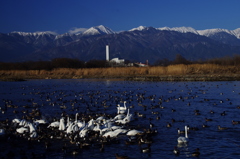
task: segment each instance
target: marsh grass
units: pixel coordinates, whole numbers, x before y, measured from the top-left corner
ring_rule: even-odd
[[[143,77],[164,76],[193,75],[233,75],[240,74],[240,68],[237,66],[224,66],[212,64],[194,64],[188,65],[181,64],[177,65],[170,65],[165,67],[161,66],[151,67],[122,67],[100,68],[84,68],[78,69],[62,68],[51,70],[7,70],[9,71],[4,70],[0,70],[0,79],[4,80],[5,79],[14,79],[12,78],[21,79],[51,79],[74,78],[115,78],[138,77]]]

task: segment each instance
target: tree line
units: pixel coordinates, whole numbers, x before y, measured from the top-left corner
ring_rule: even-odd
[[[185,59],[182,55],[178,54],[177,54],[174,60],[171,61],[167,59],[161,59],[157,60],[154,64],[156,66],[166,66],[178,64],[186,64],[184,65],[193,64],[213,64],[227,66],[236,66],[240,65],[240,55],[235,55],[232,57],[227,57],[217,58],[205,60],[192,61]]]
[[[95,68],[108,67],[107,64],[108,63],[104,60],[91,60],[87,62],[82,61],[77,59],[65,58],[57,58],[50,61],[35,61],[17,62],[10,62],[8,63],[4,62],[0,62],[0,70],[51,70],[57,68]]]
[[[111,67],[107,61],[103,60],[93,60],[87,61],[87,62],[76,59],[66,58],[57,58],[50,61],[36,61],[16,62],[0,62],[0,70],[51,70],[57,68],[98,68]],[[211,59],[203,61],[199,60],[200,61],[190,61],[186,59],[181,55],[177,54],[174,60],[162,59],[157,60],[153,65],[154,66],[166,66],[178,64],[186,64],[184,65],[193,64],[210,64],[225,65],[229,65],[236,66],[240,65],[240,55],[236,55],[232,57],[228,57]],[[131,61],[127,61],[128,63]]]

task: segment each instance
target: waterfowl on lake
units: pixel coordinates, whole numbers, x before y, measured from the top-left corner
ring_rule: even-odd
[[[206,118],[205,117],[205,121],[212,121],[212,119]]]
[[[218,130],[225,130],[229,128],[226,127],[221,127],[219,124],[218,126]]]
[[[150,153],[151,151],[151,144],[147,144],[144,148],[141,143],[141,141],[139,145],[140,147],[140,151],[143,153]]]
[[[178,133],[179,134],[184,134],[185,132],[183,129],[182,131],[178,128],[177,127]]]
[[[206,122],[204,124],[209,124],[212,128],[216,127],[216,123],[225,124],[221,122],[234,117],[233,111],[228,110],[237,107],[234,99],[232,107],[226,102],[219,107],[219,99],[215,96],[209,100],[203,100],[202,97],[206,97],[209,92],[200,88],[190,87],[183,88],[181,83],[182,94],[188,91],[187,95],[178,99],[179,94],[173,94],[178,92],[178,89],[174,90],[170,85],[171,94],[163,94],[160,98],[150,95],[151,91],[145,91],[144,87],[150,85],[140,81],[143,87],[137,90],[137,98],[132,94],[133,88],[123,87],[124,91],[118,90],[112,91],[112,85],[107,85],[110,89],[105,92],[97,90],[98,86],[91,90],[82,90],[78,88],[76,92],[72,91],[67,94],[65,90],[55,91],[48,94],[46,89],[41,94],[40,98],[34,100],[30,99],[30,104],[25,104],[20,98],[20,104],[28,107],[19,106],[19,114],[13,114],[13,107],[4,108],[4,105],[1,106],[5,113],[1,118],[7,117],[14,118],[24,115],[24,119],[30,122],[38,123],[37,130],[37,138],[31,138],[32,143],[36,141],[42,144],[46,141],[49,141],[54,145],[49,148],[45,148],[49,151],[58,152],[56,147],[64,142],[69,143],[66,153],[71,154],[77,144],[84,148],[89,147],[89,150],[94,145],[98,145],[94,152],[97,153],[104,151],[104,148],[101,151],[101,143],[109,146],[105,147],[105,152],[111,146],[111,149],[118,150],[118,144],[112,145],[114,139],[125,140],[128,131],[134,129],[142,131],[144,133],[135,135],[136,139],[135,144],[140,140],[143,145],[155,141],[155,134],[149,128],[159,129],[162,132],[167,132],[171,134],[163,133],[167,138],[161,138],[163,144],[167,140],[173,140],[167,137],[175,132],[177,127],[181,127],[182,123],[177,123],[179,119],[184,119],[188,123],[195,124],[192,126],[201,126],[202,122],[201,117],[204,121],[204,116],[215,120],[211,124]],[[120,123],[115,123],[116,120],[122,120],[127,116],[125,113],[117,115],[116,109],[116,104],[128,100],[130,105],[136,105],[132,110],[137,113],[132,115],[132,120],[128,123],[124,124]],[[0,126],[5,127],[7,134],[16,135],[17,139],[23,138],[22,142],[30,138],[29,133],[20,134],[16,133],[16,129],[21,127],[16,124],[7,125],[1,121]],[[35,113],[31,113],[33,116],[27,114],[37,107],[47,114],[46,118],[49,124],[45,125],[41,125],[37,120],[41,120],[42,116],[34,116]],[[67,133],[66,130],[70,125],[78,125],[78,130],[74,133]],[[112,131],[119,135],[113,138],[102,136],[106,133]],[[221,113],[222,108],[226,110],[228,116],[224,117],[225,119],[216,117]],[[60,122],[59,127],[53,127],[50,129],[45,129],[53,122]],[[175,117],[166,115],[171,113],[173,107],[178,112]],[[192,113],[195,109],[200,111],[203,117],[196,116]],[[166,128],[166,124],[169,120],[173,129]],[[195,131],[191,136],[197,140],[199,137]],[[208,108],[213,109],[216,114],[209,114]],[[153,138],[150,142],[144,137],[148,135]],[[206,94],[197,96],[198,92],[203,90]],[[153,146],[155,153],[161,157],[161,153],[155,151],[156,146]],[[64,110],[59,109],[60,104],[66,106]],[[207,133],[213,129],[203,129],[200,133],[203,131]],[[66,128],[60,128],[61,123],[65,124]],[[100,155],[96,154],[97,158],[102,158],[100,156],[105,156],[105,154]],[[126,144],[134,144],[127,140]],[[130,145],[129,148],[134,147],[139,145]],[[191,101],[191,107],[186,105]],[[211,107],[214,101],[217,105]],[[163,104],[166,109],[160,109]],[[155,121],[161,117],[161,122]],[[232,124],[239,124],[235,120]],[[80,154],[74,157],[81,157],[82,154]],[[195,103],[200,101],[204,104]],[[10,127],[14,130],[11,132],[9,128]],[[81,128],[79,124],[85,125]],[[26,129],[31,130],[27,125]],[[15,100],[13,104],[18,104]],[[205,105],[210,106],[205,109]],[[171,121],[171,117],[176,118]],[[137,151],[135,157],[139,155]],[[142,107],[137,105],[141,103]],[[235,128],[237,126],[229,125]],[[117,151],[109,153],[114,154]],[[118,152],[122,153],[123,149]],[[165,84],[171,85],[169,82]],[[89,122],[92,118],[93,122]],[[27,92],[26,95],[24,98],[27,98]],[[193,130],[193,127],[188,128]],[[37,150],[42,152],[42,149]],[[37,145],[34,149],[33,151],[37,148]],[[178,82],[172,82],[176,84]],[[223,99],[225,98],[225,92]],[[228,107],[222,107],[227,105]],[[84,121],[86,124],[82,124]],[[108,142],[102,142],[106,140]],[[214,131],[214,133],[219,134]],[[12,139],[7,139],[11,141]]]
[[[211,112],[209,113],[214,114],[214,111],[212,110],[209,111]]]
[[[65,123],[64,118],[62,118],[60,119],[59,130],[65,130],[66,128],[66,127]]]
[[[192,153],[192,156],[195,157],[199,157],[200,155],[199,148],[197,148],[195,152]]]
[[[58,121],[54,121],[56,122],[52,122],[48,127],[49,128],[59,128],[60,122]]]
[[[129,157],[128,156],[124,156],[120,155],[117,153],[115,155],[116,159],[128,159]]]
[[[126,135],[129,136],[130,136],[140,135],[144,132],[139,130],[134,129],[129,131],[128,131]]]
[[[219,115],[224,116],[226,115],[226,112],[224,111]]]
[[[118,109],[117,114],[124,114],[125,113],[127,109],[126,105],[126,101],[124,101],[124,106],[123,107],[118,104],[117,107],[117,111]]]
[[[166,126],[169,128],[173,126],[168,122]]]
[[[177,139],[178,143],[181,143],[179,144],[183,143],[187,143],[189,141],[188,136],[187,130],[188,130],[187,126],[185,126],[185,137],[182,137],[182,136]]]
[[[240,123],[240,121],[236,121],[232,120],[232,124],[235,125],[236,125]]]
[[[179,155],[180,154],[180,150],[175,146],[173,152],[175,155]]]
[[[205,128],[209,127],[209,125],[205,124],[203,124],[202,127]]]

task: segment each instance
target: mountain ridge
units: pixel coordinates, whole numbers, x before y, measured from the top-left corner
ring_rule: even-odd
[[[237,37],[240,33],[240,28],[231,31],[224,29],[219,29],[199,32],[191,27],[179,27],[171,28],[167,27],[159,28],[140,26],[127,31],[115,32],[108,28],[102,25],[98,26],[92,27],[80,33],[72,34],[68,33],[56,35],[54,32],[34,32],[36,33],[13,32],[6,34],[0,33],[0,53],[2,62],[49,60],[62,57],[71,58],[77,58],[84,61],[87,61],[92,59],[105,60],[105,45],[110,45],[110,58],[118,57],[133,61],[143,62],[147,60],[152,63],[159,59],[174,59],[177,54],[179,54],[189,60],[205,60],[211,58],[215,58],[227,56],[232,56],[235,54],[240,54],[240,41]]]
[[[159,30],[175,31],[183,33],[185,33],[189,32],[201,35],[206,36],[208,37],[209,35],[221,32],[225,32],[232,35],[236,36],[236,38],[240,39],[240,28],[239,28],[232,30],[225,29],[219,28],[207,29],[201,30],[197,30],[191,27],[187,27],[183,26],[184,27],[174,27],[172,28],[168,27],[154,28]],[[116,32],[109,28],[102,25],[98,25],[100,26],[91,27],[80,33],[76,33],[76,35],[82,34],[85,35],[92,35],[107,34],[111,34],[120,33],[120,32]],[[71,33],[58,34],[54,32],[50,31],[34,32],[22,32],[14,31],[6,34],[17,33],[24,36],[31,35],[39,35],[50,34],[55,35],[57,36],[66,34],[70,34]],[[133,31],[137,30],[141,31],[144,29],[148,28],[150,27],[142,26],[138,26],[140,27],[133,28],[129,30],[125,30],[128,31]],[[125,32],[126,31],[121,31],[121,32]],[[155,27],[151,27],[153,28]]]

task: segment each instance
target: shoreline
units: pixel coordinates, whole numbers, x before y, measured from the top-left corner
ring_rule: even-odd
[[[166,76],[162,76],[146,77],[131,77],[127,78],[127,80],[134,81],[240,81],[240,75],[164,75]]]
[[[10,82],[17,81],[25,81],[39,79],[46,79],[44,80],[53,79],[86,79],[105,80],[115,80],[134,81],[177,81],[175,82],[180,81],[240,81],[240,76],[239,74],[225,75],[214,74],[208,75],[200,75],[194,74],[196,75],[169,75],[149,76],[145,76],[147,75],[140,76],[136,76],[116,77],[96,76],[75,77],[77,76],[67,76],[41,77],[26,76],[10,77],[5,77],[1,76],[0,79],[0,81],[6,81]]]
[[[208,64],[197,64],[185,65],[181,64],[179,65],[162,66],[150,67],[122,67],[100,68],[81,68],[77,69],[69,68],[59,68],[51,70],[0,70],[0,81],[21,81],[33,79],[113,79],[135,81],[240,81],[240,66],[227,66]]]

